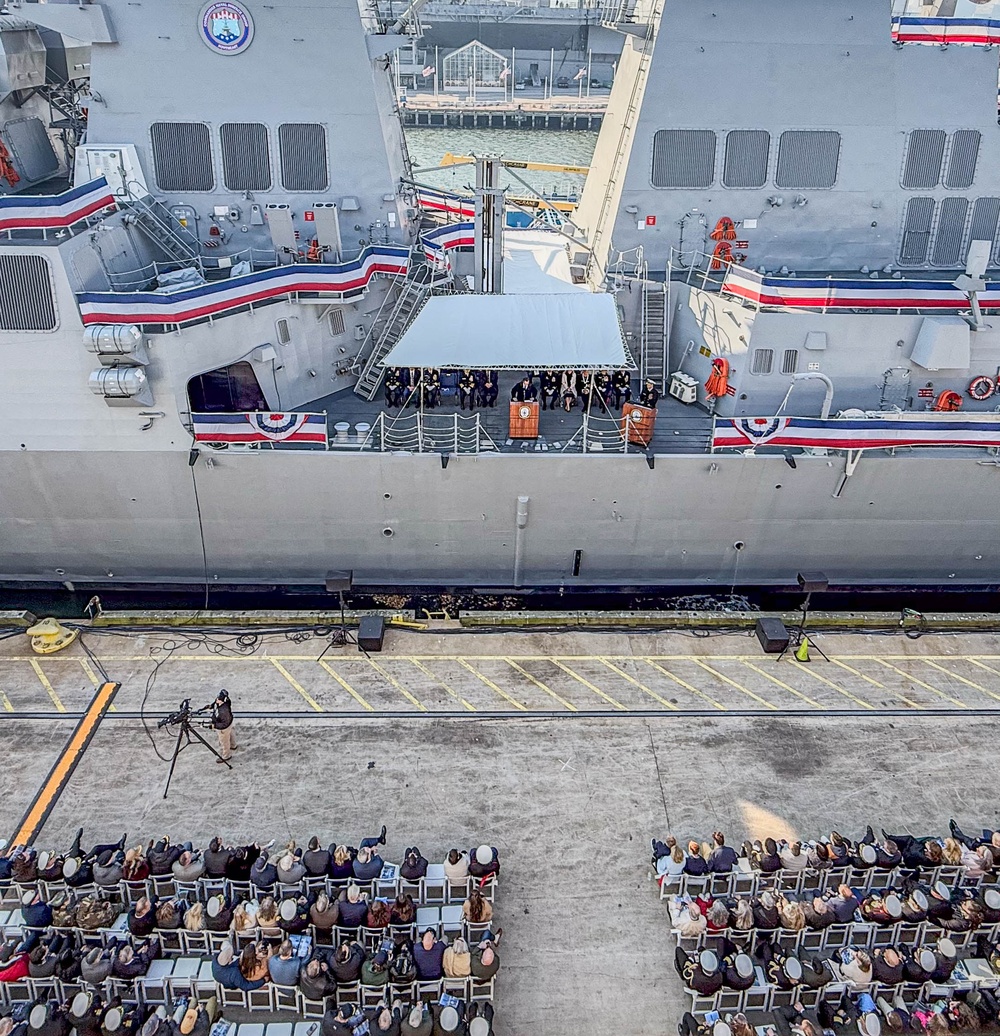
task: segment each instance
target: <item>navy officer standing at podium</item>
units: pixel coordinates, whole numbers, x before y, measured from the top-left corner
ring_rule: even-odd
[[[522,380],[513,387],[511,393],[511,402],[532,402],[537,400],[537,390],[530,376],[525,375]]]

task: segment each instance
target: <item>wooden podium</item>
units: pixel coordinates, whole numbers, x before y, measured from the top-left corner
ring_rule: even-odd
[[[509,414],[509,434],[511,439],[537,439],[539,432],[539,405],[537,401],[530,402],[511,402]]]
[[[631,403],[625,403],[622,411],[621,430],[626,436],[629,443],[648,447],[653,437],[656,413],[655,409]]]

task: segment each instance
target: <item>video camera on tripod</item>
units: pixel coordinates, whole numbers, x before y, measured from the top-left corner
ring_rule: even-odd
[[[157,728],[161,729],[168,726],[181,725],[190,725],[192,717],[212,711],[214,707],[214,702],[197,709],[191,709],[190,699],[184,699],[177,710],[158,722]],[[206,727],[211,727],[211,721],[201,724]]]

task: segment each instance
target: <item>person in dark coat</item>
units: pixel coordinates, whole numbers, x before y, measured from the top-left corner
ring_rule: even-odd
[[[691,989],[703,996],[711,996],[723,989],[724,975],[721,963],[714,951],[705,950],[698,954],[690,954],[678,945],[675,950],[675,969],[687,988]]]
[[[537,400],[537,391],[530,376],[526,375],[512,388],[510,397],[512,402],[531,402]]]

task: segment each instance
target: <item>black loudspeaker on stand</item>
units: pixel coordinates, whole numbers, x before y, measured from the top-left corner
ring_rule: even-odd
[[[385,628],[385,621],[383,616],[363,616],[360,620],[358,631],[358,648],[367,652],[378,652],[382,650]]]
[[[755,633],[764,653],[780,654],[787,650],[790,640],[788,630],[782,621],[776,618],[764,617],[756,620]]]

